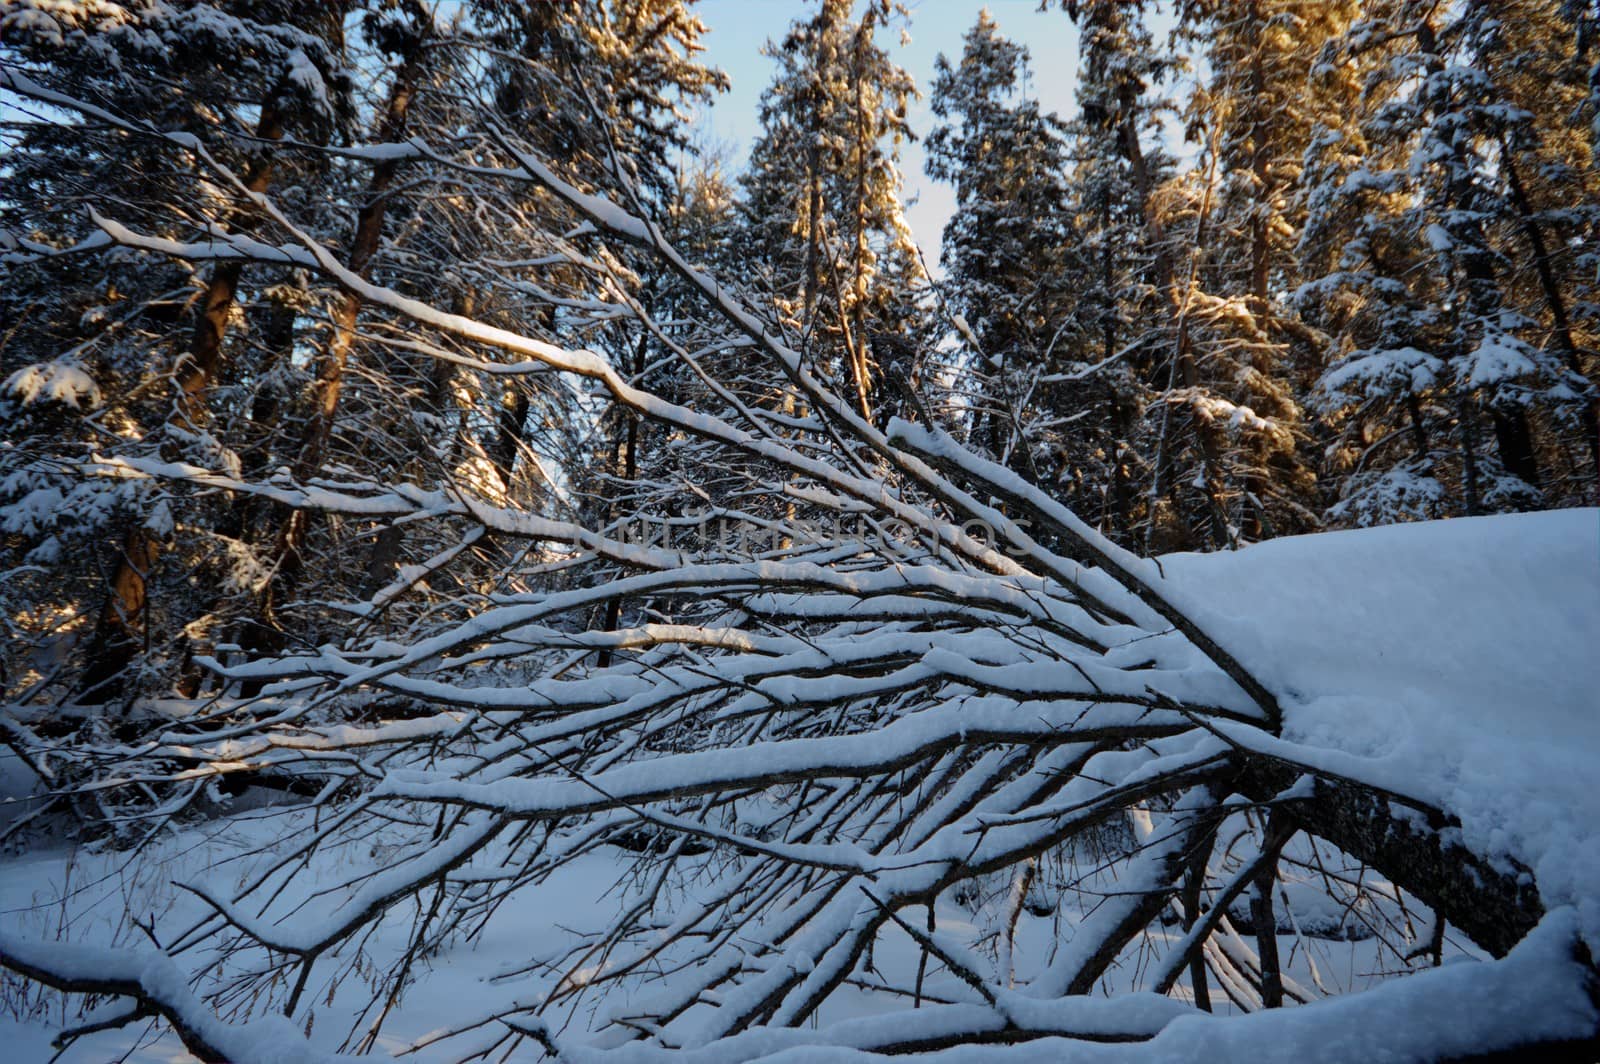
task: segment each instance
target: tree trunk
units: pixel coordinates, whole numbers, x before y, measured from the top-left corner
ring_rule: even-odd
[[[622,415],[627,419],[625,437],[618,440],[619,446],[626,449],[614,467],[625,483],[632,483],[638,476],[638,455],[640,439],[640,418],[632,411],[623,411]],[[631,378],[636,384],[644,368],[648,351],[649,331],[642,331],[634,352]],[[616,631],[620,623],[623,602],[620,596],[607,600],[604,621],[604,630],[608,632]],[[600,651],[597,657],[598,667],[604,669],[611,665],[613,658],[612,652],[607,649]]]
[[[314,406],[291,474],[298,483],[306,483],[320,471],[328,449],[344,385],[349,356],[354,344],[361,301],[353,292],[343,292],[335,304],[331,316],[331,332],[314,387]],[[376,164],[366,189],[346,261],[348,270],[365,277],[381,241],[390,188],[402,162],[389,157]],[[296,585],[305,563],[303,551],[310,524],[309,514],[299,511],[281,514],[273,577],[261,601],[262,620],[271,626],[274,603]],[[418,38],[396,73],[377,135],[379,143],[395,143],[404,138],[410,103],[422,75],[422,38]]]
[[[1498,280],[1482,225],[1474,217],[1484,209],[1468,166],[1466,151],[1457,132],[1451,146],[1451,172],[1442,206],[1464,219],[1457,223],[1460,248],[1454,253],[1464,275],[1466,308],[1477,323],[1491,320],[1499,315],[1503,303]],[[1537,490],[1540,478],[1525,410],[1492,408],[1497,447],[1504,468]],[[1476,403],[1459,382],[1457,388],[1467,514],[1475,514],[1482,508],[1476,453]],[[1438,51],[1437,32],[1431,22],[1433,13],[1419,22],[1415,32],[1419,52],[1429,58],[1426,65],[1431,85],[1429,106],[1435,116],[1442,119],[1450,113],[1449,85],[1444,78],[1445,59]],[[1471,337],[1461,335],[1458,327],[1458,357],[1466,355]]]
[[[1536,275],[1554,326],[1553,335],[1569,369],[1582,377],[1582,368],[1577,347],[1573,338],[1567,305],[1554,272],[1552,258],[1516,165],[1515,157],[1502,136],[1501,166],[1506,175],[1521,227],[1533,253]],[[1600,500],[1600,397],[1585,405],[1582,417],[1587,445],[1595,475],[1596,498]]]
[[[502,396],[500,409],[496,412],[497,426],[495,442],[490,456],[506,492],[511,493],[517,458],[523,445],[527,419],[531,403],[526,390],[509,384]],[[546,332],[553,336],[556,323],[553,305],[545,305],[534,311],[539,323]],[[471,294],[464,297],[465,314],[470,315]]]
[[[147,648],[149,633],[146,612],[149,576],[159,555],[160,543],[143,525],[127,531],[118,551],[115,570],[93,637],[78,702],[95,705],[116,701],[124,693],[126,671],[136,655]]]
[[[120,699],[124,689],[123,675],[140,649],[148,649],[147,584],[160,552],[162,543],[140,522],[127,530],[116,554],[106,602],[90,642],[79,701],[88,704],[103,704]],[[242,272],[241,263],[217,264],[202,298],[188,350],[175,369],[177,394],[171,419],[190,431],[203,428],[208,420],[207,390],[221,368],[223,344]],[[271,143],[283,139],[284,117],[273,102],[279,96],[276,87],[264,102],[255,137]],[[244,177],[247,190],[258,194],[269,188],[274,168],[273,155],[263,152],[252,161]],[[229,218],[233,224],[244,219],[243,208]]]
[[[1497,957],[1505,955],[1536,926],[1544,911],[1533,876],[1524,870],[1508,869],[1479,858],[1451,839],[1450,824],[1430,810],[1417,817],[1396,813],[1399,804],[1386,795],[1352,783],[1314,777],[1310,796],[1281,805],[1289,825],[1312,833],[1376,869],[1396,885],[1418,897],[1484,949]],[[1301,770],[1267,758],[1250,758],[1234,784],[1241,793],[1261,802],[1272,802],[1301,778]]]
[[[857,30],[855,82],[856,124],[856,156],[852,301],[852,334],[847,339],[852,378],[860,411],[865,419],[872,420],[870,400],[872,385],[866,333],[866,310],[867,292],[866,279],[868,187],[868,163],[872,132],[867,128],[863,52],[870,43],[875,17],[875,11],[869,8]]]
[[[1284,988],[1278,946],[1273,896],[1277,879],[1277,855],[1293,832],[1284,826],[1284,816],[1269,812],[1263,832],[1262,850],[1268,859],[1262,862],[1254,878],[1251,908],[1261,969],[1261,997],[1264,1008],[1281,1008],[1284,1000]]]
[[[1530,423],[1525,411],[1519,408],[1510,410],[1491,410],[1491,416],[1500,457],[1507,470],[1535,488],[1539,488],[1541,483]]]

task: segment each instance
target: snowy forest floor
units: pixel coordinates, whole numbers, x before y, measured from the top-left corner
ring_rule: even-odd
[[[1276,540],[1237,552],[1162,558],[1166,593],[1280,695],[1287,715],[1282,741],[1304,763],[1370,780],[1459,813],[1463,841],[1479,855],[1509,857],[1536,871],[1546,909],[1571,904],[1590,944],[1600,940],[1600,702],[1600,512],[1591,509],[1417,524]],[[308,827],[312,815],[257,805],[163,838],[136,856],[91,848],[43,847],[0,863],[0,922],[21,935],[102,944],[148,945],[144,931],[122,922],[135,913],[161,938],[199,914],[199,902],[176,884],[202,880],[233,886],[272,855],[273,845]],[[556,949],[565,937],[599,925],[627,898],[631,854],[587,857],[521,897],[517,910],[500,914],[492,938],[465,939],[427,959],[373,1046],[380,1057],[506,1002],[494,976]],[[984,896],[946,896],[936,910],[938,929],[992,960],[997,981],[1026,981],[1109,884],[1089,874],[1087,891],[1052,888],[1091,871],[1099,856],[1087,846],[1060,855],[1060,875],[1043,868],[1010,950],[999,933],[1009,883],[996,883]],[[1371,934],[1360,911],[1330,911],[1326,890],[1307,888],[1301,905],[1292,870],[1284,876],[1288,908],[1280,948],[1293,982],[1330,993],[1359,990],[1401,968],[1399,944]],[[365,976],[319,988],[311,1041],[330,1051],[358,1042],[374,1016],[360,1013],[392,959],[403,954],[411,929],[404,913],[395,913],[359,942]],[[76,1005],[7,976],[0,985],[0,1059],[49,1060],[52,1033],[76,1019]],[[81,1040],[64,1060],[152,1062],[186,1059],[176,1040],[161,1028],[131,1028]],[[876,945],[871,963],[882,972],[914,971],[920,953],[912,940],[893,928]],[[1110,990],[1137,986],[1142,964],[1164,947],[1158,928],[1110,974]],[[868,972],[858,993],[826,1010],[823,1022],[881,1010]],[[934,962],[926,986],[931,1000],[962,1000],[971,992]],[[1445,962],[1471,963],[1477,952],[1447,936]],[[582,1008],[626,1009],[614,996],[581,1005],[573,1025],[593,1023]],[[451,1060],[449,1042],[426,1048],[410,1060]],[[687,893],[708,889],[718,867],[708,860],[702,880],[681,885]],[[214,984],[222,1011],[250,1008]],[[375,861],[385,845],[377,834],[368,840]]]

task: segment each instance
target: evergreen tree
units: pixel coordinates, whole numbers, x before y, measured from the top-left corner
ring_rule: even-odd
[[[927,173],[955,186],[956,210],[944,230],[942,260],[946,277],[941,287],[951,312],[960,315],[972,345],[976,440],[996,458],[1031,476],[1071,484],[1071,461],[1063,461],[1068,442],[1082,442],[1088,434],[1059,427],[1071,413],[1046,378],[1059,372],[1072,345],[1060,343],[1076,287],[1062,122],[1026,96],[1027,50],[1004,38],[986,10],[967,34],[958,65],[940,55],[930,98],[933,112],[941,121],[927,139]]]
[[[4,417],[15,446],[5,454],[5,493],[28,518],[11,522],[15,550],[36,562],[56,562],[86,550],[97,556],[101,594],[48,565],[23,610],[53,619],[86,656],[78,694],[91,702],[118,698],[128,667],[142,650],[176,661],[206,573],[231,570],[213,518],[143,483],[82,477],[79,464],[97,449],[237,468],[238,455],[216,427],[242,414],[230,385],[247,377],[250,348],[230,350],[230,331],[252,294],[239,263],[201,269],[121,251],[57,259],[54,248],[100,241],[89,210],[111,211],[150,234],[185,238],[227,198],[222,189],[194,181],[192,155],[165,133],[183,134],[234,169],[252,192],[268,189],[285,164],[272,145],[289,134],[314,143],[338,135],[351,120],[351,76],[343,64],[342,8],[322,4],[68,5],[12,0],[0,8],[8,58],[17,76],[43,80],[45,89],[92,101],[126,121],[45,122],[26,116],[11,126],[3,225],[12,248],[5,287],[14,321],[0,359],[7,374]],[[257,222],[248,210],[233,209],[227,223],[247,230]],[[159,565],[176,532],[184,542],[177,557]],[[151,613],[152,596],[167,610],[160,634]],[[263,289],[282,278],[260,270],[251,279]],[[60,629],[40,636],[59,643]]]
[[[1507,51],[1505,11],[1483,2],[1445,12],[1422,4],[1381,12],[1409,28],[1406,34],[1389,34],[1374,20],[1355,25],[1344,42],[1349,53],[1375,52],[1365,85],[1364,154],[1335,170],[1339,193],[1361,205],[1341,213],[1350,222],[1334,270],[1304,290],[1302,297],[1331,303],[1342,290],[1361,293],[1361,309],[1343,323],[1343,352],[1318,384],[1321,404],[1345,426],[1343,460],[1351,469],[1332,516],[1345,522],[1378,523],[1402,518],[1529,508],[1543,504],[1548,454],[1581,433],[1592,416],[1593,385],[1583,375],[1557,262],[1542,229],[1549,215],[1533,207],[1522,174],[1575,175],[1574,167],[1552,166],[1526,98],[1530,79],[1515,76],[1531,59]],[[1564,187],[1576,219],[1585,213],[1580,184],[1569,178]]]
[[[1182,410],[1198,444],[1199,477],[1205,480],[1213,518],[1206,540],[1216,546],[1319,527],[1315,450],[1310,440],[1299,400],[1308,376],[1319,365],[1326,342],[1279,298],[1300,283],[1294,251],[1305,217],[1305,203],[1297,194],[1304,157],[1313,137],[1338,129],[1356,96],[1350,78],[1311,76],[1325,44],[1348,26],[1355,5],[1276,0],[1191,4],[1184,13],[1183,38],[1204,47],[1208,81],[1192,98],[1186,116],[1192,136],[1204,143],[1200,172],[1208,175],[1206,186],[1191,192],[1207,238],[1193,242],[1190,289],[1183,295],[1186,340],[1175,388],[1165,392],[1165,401]]]
[[[911,135],[905,123],[907,103],[916,91],[911,78],[892,62],[875,35],[899,10],[887,0],[871,0],[856,19],[853,0],[822,0],[815,15],[794,23],[781,43],[767,48],[780,67],[761,104],[762,133],[753,147],[744,186],[751,256],[759,263],[778,315],[797,335],[810,360],[825,373],[841,375],[863,416],[873,418],[883,376],[910,382],[915,366],[905,364],[906,337],[917,311],[911,290],[921,279],[914,244],[903,214],[897,147]]]
[[[1102,527],[1141,547],[1191,545],[1175,510],[1187,503],[1163,440],[1170,415],[1150,398],[1170,382],[1183,335],[1178,269],[1184,254],[1170,228],[1175,218],[1166,195],[1175,164],[1162,145],[1162,120],[1172,106],[1164,88],[1181,66],[1181,58],[1159,49],[1145,21],[1145,4],[1090,1],[1062,4],[1079,27],[1078,117],[1069,125],[1070,186],[1081,295],[1064,334],[1075,367],[1068,375],[1074,387],[1103,389],[1109,445],[1100,485]]]
[[[4,490],[23,504],[8,512],[9,549],[38,566],[37,588],[15,587],[16,614],[74,627],[87,667],[74,698],[104,701],[192,683],[177,677],[192,652],[239,642],[256,653],[335,636],[349,623],[339,604],[426,569],[436,583],[477,580],[514,557],[497,548],[447,552],[453,573],[433,565],[443,542],[381,519],[324,521],[305,508],[210,494],[199,502],[135,476],[106,480],[81,461],[94,449],[137,464],[181,460],[225,478],[279,476],[288,492],[310,482],[379,483],[401,476],[503,504],[514,486],[554,507],[564,490],[550,456],[578,465],[593,436],[591,401],[551,377],[504,387],[494,373],[452,368],[438,350],[473,365],[475,352],[435,331],[390,328],[391,315],[301,270],[208,261],[189,271],[169,259],[104,248],[83,204],[115,217],[144,240],[193,240],[207,232],[292,242],[296,237],[246,199],[261,192],[355,274],[459,311],[569,343],[632,344],[624,311],[634,266],[574,230],[571,211],[528,187],[480,195],[461,171],[490,159],[516,166],[517,152],[557,158],[574,179],[635,204],[671,199],[682,110],[726,81],[696,59],[703,26],[686,3],[632,0],[603,4],[479,5],[447,26],[427,5],[383,0],[348,5],[238,4],[72,7],[21,0],[1,8],[13,68],[106,108],[106,123],[17,122],[3,209],[19,330],[7,328],[7,414],[26,445],[7,451]],[[52,578],[51,564],[98,537],[107,556],[97,588]],[[379,145],[419,138],[430,154],[324,152],[361,128]],[[209,154],[199,160],[166,131],[193,134]],[[52,250],[77,238],[91,247],[67,259]]]

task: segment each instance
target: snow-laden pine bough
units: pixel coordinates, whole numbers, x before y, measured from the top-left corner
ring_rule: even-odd
[[[532,513],[446,486],[261,480],[134,456],[97,455],[92,476],[162,479],[371,522],[438,526],[451,544],[350,610],[351,635],[310,651],[209,667],[257,693],[172,715],[137,735],[66,747],[10,720],[7,740],[66,792],[148,798],[140,816],[159,826],[227,777],[279,786],[316,815],[236,878],[186,884],[206,913],[189,927],[161,928],[149,953],[0,939],[0,964],[54,988],[122,1000],[65,1037],[159,1015],[204,1060],[325,1059],[298,1035],[310,1006],[357,965],[376,926],[408,921],[407,946],[380,978],[346,1048],[368,1050],[431,956],[493,937],[497,919],[562,870],[599,852],[623,856],[614,916],[494,975],[480,1012],[427,1039],[459,1059],[644,1060],[671,1053],[720,1062],[819,1052],[831,1058],[923,1051],[1103,1059],[1434,1059],[1531,1052],[1593,1055],[1597,1015],[1589,948],[1570,909],[1547,910],[1527,868],[1460,845],[1451,810],[1316,758],[1282,737],[1283,708],[1250,667],[1170,601],[1156,566],[1119,550],[1038,489],[926,423],[872,424],[739,295],[685,261],[650,221],[574,184],[498,129],[468,146],[380,145],[382,155],[452,169],[477,182],[531,183],[561,198],[600,233],[654,253],[781,378],[764,396],[723,382],[681,343],[672,350],[718,401],[719,415],[653,394],[592,350],[571,350],[437,309],[365,279],[187,140],[181,144],[255,205],[283,237],[276,245],[214,227],[202,242],[178,243],[101,220],[102,242],[188,259],[287,262],[317,270],[371,307],[455,342],[411,347],[490,374],[563,372],[747,474],[747,490],[708,500],[715,520],[777,533],[757,549],[716,538],[662,544]],[[593,578],[531,587],[514,581],[416,615],[400,637],[376,638],[364,624],[480,542],[527,542]],[[1371,938],[1387,971],[1421,970],[1339,999],[1303,946],[1328,930]],[[145,137],[163,135],[0,69],[0,87]],[[975,940],[941,929],[936,907],[951,897],[993,900],[989,933]],[[1020,924],[1054,912],[1047,961],[1020,975],[1012,959]],[[1307,893],[1321,897],[1330,927],[1308,927]],[[224,1022],[270,1006],[289,1021]],[[1494,959],[1439,967],[1464,948]],[[618,624],[589,623],[616,601]],[[666,341],[644,305],[628,309]]]

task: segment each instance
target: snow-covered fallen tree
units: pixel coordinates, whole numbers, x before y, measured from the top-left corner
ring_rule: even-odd
[[[496,929],[578,864],[618,854],[615,912],[500,965],[481,995],[422,1041],[452,1059],[647,1060],[671,1051],[722,1061],[948,1050],[961,1057],[1354,1059],[1377,1049],[1406,1061],[1532,1051],[1592,1053],[1597,1020],[1589,946],[1600,938],[1593,843],[1573,816],[1496,820],[1495,779],[1461,774],[1462,759],[1379,756],[1384,713],[1448,738],[1452,706],[1411,692],[1405,640],[1363,704],[1359,729],[1342,726],[1328,670],[1301,677],[1287,651],[1219,610],[1220,598],[1114,546],[1035,486],[964,448],[927,419],[873,424],[747,303],[678,253],[652,221],[570,181],[506,132],[492,129],[466,153],[413,140],[382,151],[489,181],[544,188],[610,238],[656,255],[778,383],[765,397],[724,382],[681,344],[674,354],[717,402],[685,403],[639,386],[598,352],[565,348],[432,306],[365,278],[195,145],[195,161],[256,205],[277,242],[215,226],[203,242],[174,242],[100,218],[101,241],[189,260],[293,262],[458,347],[414,343],[420,352],[501,375],[563,373],[741,473],[744,490],[704,502],[716,521],[773,535],[642,543],[619,523],[559,521],[447,485],[261,479],[134,455],[98,454],[87,475],[192,485],[358,520],[434,527],[441,542],[531,542],[550,568],[588,566],[584,581],[509,580],[416,612],[401,631],[372,636],[360,623],[427,580],[406,571],[367,601],[341,604],[356,621],[345,637],[297,652],[207,663],[231,685],[220,697],[95,741],[13,722],[9,740],[62,795],[105,796],[158,832],[230,778],[292,794],[281,837],[185,884],[187,920],[142,926],[152,944],[139,954],[0,937],[0,963],[40,984],[130,1003],[86,1018],[72,1037],[157,1015],[203,1060],[321,1059],[296,1032],[348,979],[371,987],[345,1047],[372,1051],[386,1023],[428,991],[429,967],[495,939]],[[1307,943],[1314,933],[1372,940],[1389,980],[1337,1002]],[[1497,705],[1545,724],[1584,711],[1586,661],[1563,659],[1536,707]],[[957,935],[939,913],[957,895],[988,912],[986,927]],[[0,86],[58,109],[91,108],[3,70]],[[1316,596],[1381,596],[1380,575],[1351,582],[1337,566]],[[1594,600],[1571,595],[1575,632],[1595,632]],[[1072,896],[1081,918],[1035,926]],[[105,111],[93,113],[142,137],[163,135]],[[238,1024],[273,1011],[290,1019],[261,1029]],[[1039,961],[1018,966],[1019,927]],[[1262,607],[1268,631],[1294,617]]]

